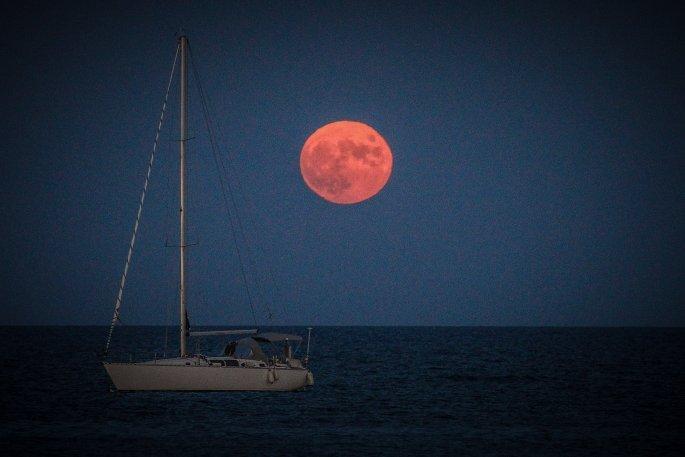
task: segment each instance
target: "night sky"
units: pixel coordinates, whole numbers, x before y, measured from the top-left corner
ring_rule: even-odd
[[[2,56],[2,240],[0,324],[109,324],[180,27],[188,33],[193,56],[212,110],[222,156],[234,166],[229,173],[247,240],[241,240],[259,324],[377,325],[685,325],[683,225],[685,41],[682,12],[648,2],[631,3],[479,2],[433,4],[357,2],[195,2],[94,2],[24,6],[4,14]],[[190,239],[188,301],[191,324],[211,325],[253,323],[194,83],[191,77],[189,208]],[[178,94],[174,85],[168,121],[164,127],[122,310],[124,324],[177,323],[177,249],[177,214]],[[300,176],[299,154],[304,141],[318,127],[341,118],[366,122],[383,135],[394,152],[393,174],[385,188],[372,199],[355,205],[334,205],[311,193]],[[265,301],[275,316],[269,322]]]

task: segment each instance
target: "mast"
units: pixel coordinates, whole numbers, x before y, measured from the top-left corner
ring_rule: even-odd
[[[187,356],[188,327],[186,305],[185,270],[185,252],[186,248],[185,237],[185,160],[187,133],[187,58],[188,41],[186,35],[179,38],[180,44],[181,57],[180,74],[180,147],[180,199],[179,197],[180,217],[180,272],[179,289],[180,311],[180,356],[183,357]]]

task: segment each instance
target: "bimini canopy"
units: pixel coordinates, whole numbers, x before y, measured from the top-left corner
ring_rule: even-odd
[[[252,337],[248,337],[231,342],[224,348],[224,356],[258,360],[266,362],[267,358],[258,343]]]
[[[246,358],[267,362],[267,358],[259,343],[274,343],[287,341],[292,342],[301,342],[303,338],[297,335],[267,332],[240,339],[232,342],[227,345],[224,350],[224,355],[229,357]]]
[[[298,342],[302,341],[302,337],[298,335],[277,333],[269,332],[264,333],[260,333],[252,336],[251,338],[259,342],[268,342],[272,343],[277,342],[282,342],[287,340],[291,342]]]

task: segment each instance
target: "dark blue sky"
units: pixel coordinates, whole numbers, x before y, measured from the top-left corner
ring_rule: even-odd
[[[108,324],[180,26],[186,29],[219,132],[222,154],[232,152],[244,199],[238,198],[252,254],[248,272],[275,312],[274,324],[561,325],[685,325],[683,226],[684,29],[682,12],[645,2],[558,4],[547,2],[406,3],[102,2],[24,6],[5,15],[2,80],[2,225],[3,249],[0,324]],[[198,324],[248,324],[252,321],[195,90],[191,94],[190,218],[191,238],[189,300],[191,322]],[[176,250],[163,247],[176,241],[177,97],[174,90],[171,116],[164,130],[122,312],[124,324],[176,322]],[[299,151],[307,136],[322,124],[343,118],[364,121],[380,131],[394,151],[394,171],[387,186],[371,200],[352,206],[335,206],[314,195],[303,183],[299,170]],[[263,303],[258,303],[258,321],[266,323]]]

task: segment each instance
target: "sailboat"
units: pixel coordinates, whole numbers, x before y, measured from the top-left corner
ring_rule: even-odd
[[[103,360],[103,366],[117,390],[130,391],[294,391],[313,384],[313,375],[308,367],[310,327],[308,336],[306,355],[301,360],[294,356],[303,341],[302,336],[270,332],[260,332],[256,329],[235,329],[211,331],[190,331],[186,303],[186,196],[186,168],[185,164],[187,133],[188,85],[188,60],[189,48],[187,36],[183,35],[179,38],[150,160],[127,257],[116,300],[114,313],[107,338],[105,355],[108,353],[114,328],[119,321],[123,292],[136,238],[151,171],[177,62],[180,55],[180,125],[179,158],[180,162],[179,231],[179,284],[180,348],[178,357],[157,359],[139,362],[118,362]],[[204,337],[209,336],[229,336],[240,339],[230,341],[219,355],[190,354],[188,347],[188,337]]]

